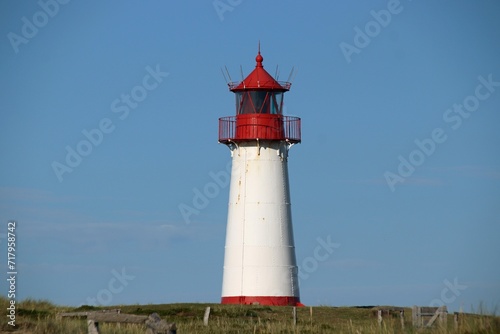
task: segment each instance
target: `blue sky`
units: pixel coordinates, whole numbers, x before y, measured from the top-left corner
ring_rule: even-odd
[[[5,234],[8,220],[17,220],[18,299],[41,298],[65,305],[195,302],[216,302],[220,300],[227,205],[229,187],[221,181],[230,159],[229,149],[217,143],[218,117],[234,115],[234,96],[228,89],[220,71],[226,65],[234,81],[240,79],[240,64],[245,76],[253,69],[259,40],[265,67],[273,76],[279,64],[280,80],[286,80],[292,67],[297,71],[290,92],[285,94],[286,114],[302,117],[303,143],[292,148],[289,161],[292,208],[297,259],[302,272],[301,299],[307,305],[418,305],[445,304],[452,310],[477,308],[481,302],[491,309],[500,304],[500,156],[498,152],[500,116],[500,3],[496,1],[357,1],[350,4],[331,1],[294,2],[272,1],[154,1],[134,2],[62,1],[20,2],[7,0],[0,3],[0,92],[0,192],[1,258],[7,259]],[[328,258],[314,256],[316,249],[329,241],[337,246],[327,249]],[[66,156],[71,150],[83,152],[80,158]],[[2,276],[6,276],[6,260],[2,260]],[[194,209],[183,216],[180,208]]]

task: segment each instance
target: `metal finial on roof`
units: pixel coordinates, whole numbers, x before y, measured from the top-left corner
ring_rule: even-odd
[[[247,90],[273,90],[283,92],[287,91],[291,88],[289,83],[280,83],[274,78],[264,69],[262,64],[263,58],[260,52],[260,42],[259,47],[258,54],[255,59],[257,63],[254,70],[244,79],[238,83],[230,83],[230,90],[234,92],[239,92]]]
[[[263,67],[262,63],[263,59],[262,55],[261,57],[260,48],[260,41],[259,39],[258,46],[258,55],[256,57],[256,63],[257,61],[256,67]]]

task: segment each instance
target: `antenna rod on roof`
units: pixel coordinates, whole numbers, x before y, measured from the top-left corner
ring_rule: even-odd
[[[244,80],[243,69],[242,71],[242,67],[240,64],[240,70],[241,78],[242,82]]]
[[[232,81],[232,80],[227,68],[227,66],[225,66],[226,72],[230,81],[231,83]]]
[[[223,69],[221,67],[220,69],[226,83],[227,84],[229,84],[228,79],[227,79],[225,74],[224,73]]]
[[[291,84],[294,80],[298,71],[299,70],[295,71],[294,72],[293,77],[292,77],[290,82]]]
[[[292,67],[290,74],[287,80],[287,82],[290,82],[290,80],[294,72],[294,67]]]
[[[279,76],[279,72],[278,63],[276,66],[275,77],[275,79],[278,81]]]

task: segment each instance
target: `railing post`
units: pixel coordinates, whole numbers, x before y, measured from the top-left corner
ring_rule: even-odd
[[[88,329],[88,334],[100,334],[98,323],[91,319],[89,319],[88,321],[87,319]]]
[[[412,323],[413,327],[420,327],[418,313],[418,307],[414,305],[412,308]]]
[[[210,307],[208,306],[205,311],[204,316],[203,323],[204,321],[204,326],[208,326],[209,319],[210,313]]]

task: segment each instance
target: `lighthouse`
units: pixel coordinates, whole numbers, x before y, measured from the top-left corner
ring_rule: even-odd
[[[236,102],[236,115],[219,118],[219,142],[225,144],[230,150],[232,161],[222,287],[222,304],[294,305],[300,305],[298,274],[293,234],[288,169],[288,152],[293,145],[301,142],[301,118],[283,115],[283,96],[290,88],[291,82],[279,82],[264,69],[262,56],[259,48],[255,68],[242,82],[229,82],[229,90],[235,94]]]

